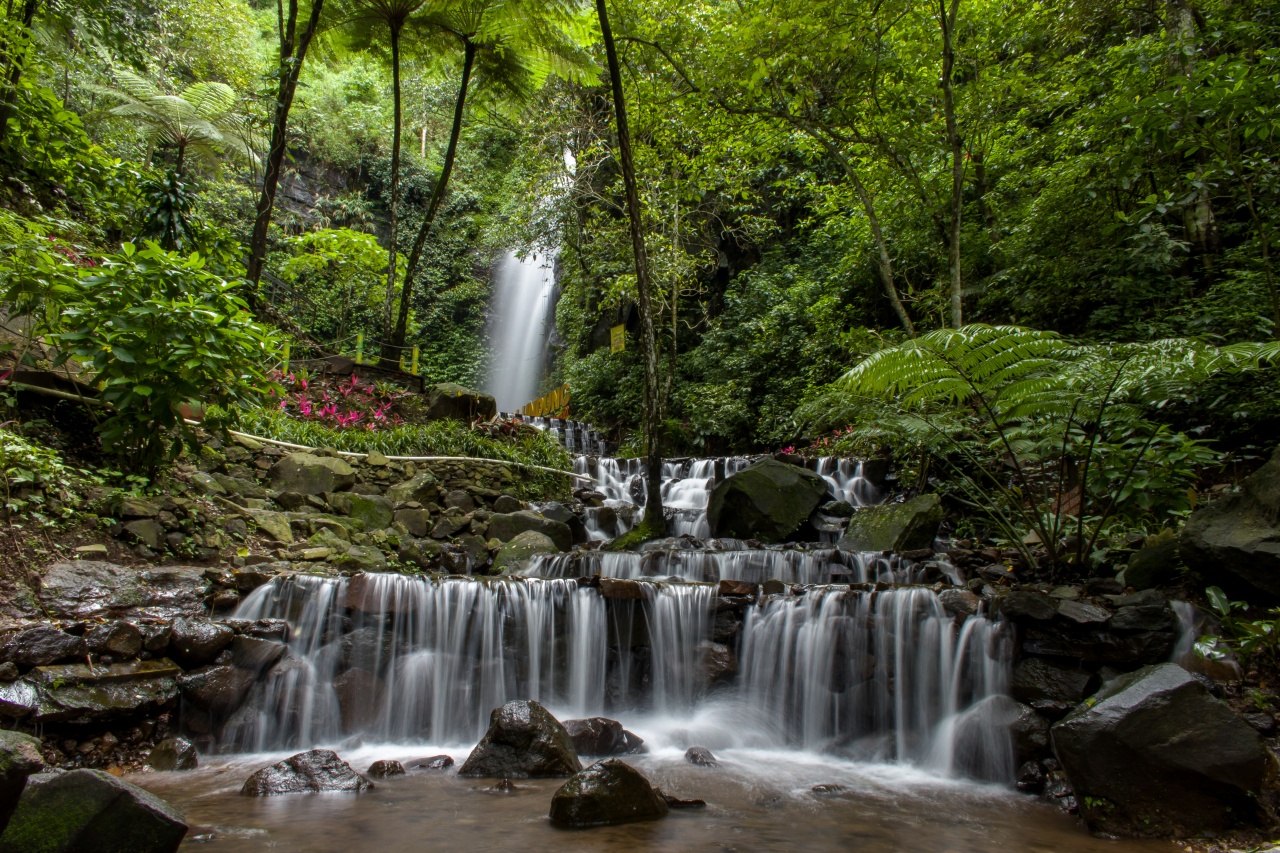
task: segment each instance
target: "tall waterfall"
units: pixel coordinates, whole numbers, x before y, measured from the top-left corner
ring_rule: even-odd
[[[487,389],[495,398],[499,410],[513,412],[536,397],[544,365],[552,320],[555,255],[547,252],[533,253],[522,260],[513,252],[508,252],[496,266],[493,277],[494,295],[490,333],[492,348]]]

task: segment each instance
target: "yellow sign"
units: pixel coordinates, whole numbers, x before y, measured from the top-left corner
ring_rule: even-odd
[[[540,398],[520,408],[520,414],[531,417],[567,417],[570,403],[570,392],[568,383],[557,388]]]
[[[625,325],[618,325],[611,328],[610,332],[611,352],[620,352],[625,349],[626,335]]]

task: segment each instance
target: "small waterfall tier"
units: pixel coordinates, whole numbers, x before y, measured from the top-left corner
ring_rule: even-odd
[[[637,552],[577,551],[563,554],[534,556],[520,573],[526,577],[555,578],[601,577],[714,583],[724,579],[757,583],[774,580],[787,584],[872,583],[907,584],[929,584],[940,580],[959,581],[955,568],[944,560],[916,561],[878,552],[858,553],[831,548],[753,547],[736,540],[710,540],[705,548],[663,548]],[[664,540],[657,545],[677,544],[688,545],[688,540]]]
[[[662,746],[661,732],[707,714],[722,722],[703,737],[709,746],[799,747],[877,759],[898,759],[985,778],[1012,778],[1008,733],[958,723],[1006,687],[1009,649],[1001,626],[982,616],[952,616],[930,589],[831,586],[737,601],[729,607],[710,584],[640,583],[640,596],[609,597],[589,583],[566,579],[478,579],[368,574],[346,578],[282,575],[249,595],[234,615],[238,620],[284,619],[290,626],[287,655],[258,681],[249,700],[217,733],[222,749],[253,751],[299,749],[360,735],[367,740],[470,745],[482,735],[491,709],[517,697],[539,700],[562,719],[609,713]],[[982,749],[959,749],[956,732],[984,731]]]
[[[687,535],[704,539],[711,535],[706,513],[709,495],[715,484],[745,469],[757,460],[749,457],[721,457],[667,461],[663,463],[662,482],[663,505],[667,512],[670,533],[675,536]],[[604,495],[604,506],[587,510],[587,527],[593,539],[608,540],[626,533],[638,520],[645,505],[647,477],[644,460],[581,456],[575,460],[575,473],[594,479],[594,490]],[[855,507],[878,504],[883,498],[870,480],[864,476],[863,462],[831,456],[809,461],[809,466],[827,481],[830,500],[846,502]]]

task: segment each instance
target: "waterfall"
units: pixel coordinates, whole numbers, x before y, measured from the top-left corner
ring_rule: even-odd
[[[493,273],[494,296],[490,335],[493,345],[487,389],[495,398],[500,410],[513,412],[537,397],[538,387],[543,371],[552,317],[555,255],[544,252],[531,255],[522,260],[513,252],[509,252],[498,263]]]

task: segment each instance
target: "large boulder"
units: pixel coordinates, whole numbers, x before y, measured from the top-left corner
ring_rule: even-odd
[[[431,420],[448,419],[460,420],[469,423],[476,420],[486,420],[495,417],[497,413],[496,398],[454,383],[445,382],[434,385],[428,395],[428,406],[426,417]]]
[[[98,770],[81,769],[59,774],[40,774],[30,777],[17,807],[0,839],[0,853],[169,853],[178,849],[188,828],[181,815],[174,807],[143,789]]]
[[[273,488],[280,492],[290,492],[306,495],[317,495],[328,492],[339,492],[350,488],[355,482],[355,469],[341,458],[317,456],[306,452],[295,452],[284,457],[273,465],[270,472]]]
[[[1269,762],[1259,735],[1221,702],[1212,697],[1201,682],[1174,663],[1146,667],[1110,681],[1092,699],[1078,707],[1051,729],[1054,750],[1074,789],[1083,816],[1093,829],[1109,833],[1197,835],[1214,832],[1253,816]]]
[[[593,717],[584,719],[565,720],[564,726],[571,739],[574,749],[579,756],[609,756],[621,754],[627,751],[630,747],[627,735],[620,722],[604,717]]]
[[[560,551],[569,551],[573,545],[573,533],[567,524],[547,518],[536,512],[529,510],[523,510],[505,514],[495,514],[490,518],[487,536],[506,543],[525,531],[535,531],[548,537]]]
[[[416,502],[425,506],[435,501],[440,495],[439,481],[435,476],[427,472],[417,474],[412,478],[390,487],[385,496],[395,504]]]
[[[32,736],[12,731],[0,730],[0,834],[4,830],[14,809],[18,803],[29,776],[40,772],[44,767],[40,751],[40,741]]]
[[[1042,702],[1058,702],[1074,705],[1081,701],[1092,677],[1089,672],[1078,667],[1068,667],[1040,658],[1025,658],[1014,669],[1011,693],[1018,700],[1029,703]]]
[[[39,596],[45,617],[67,619],[151,617],[165,619],[205,612],[204,601],[210,586],[202,567],[168,566],[140,570],[99,561],[81,561],[53,564],[43,574]]]
[[[751,539],[772,543],[780,542],[797,532],[827,495],[827,482],[813,471],[767,458],[716,484],[708,499],[707,516],[712,536]]]
[[[212,662],[231,644],[235,636],[234,631],[228,626],[203,619],[178,619],[173,622],[169,646],[171,654],[184,666],[193,667],[204,665]]]
[[[526,530],[502,545],[493,561],[493,572],[499,574],[505,572],[524,568],[534,556],[558,554],[560,550],[552,540],[544,534],[534,530]]]
[[[390,527],[394,517],[394,501],[380,495],[372,495],[339,493],[330,496],[330,503],[335,511],[360,521],[366,530],[377,530]]]
[[[39,700],[32,719],[36,723],[55,722],[86,722],[111,719],[160,710],[178,697],[178,678],[182,671],[176,664],[165,658],[146,661],[133,661],[109,665],[83,663],[38,667],[28,675],[28,680],[36,690]]]
[[[910,551],[931,549],[943,517],[943,509],[937,495],[929,494],[919,496],[903,503],[861,508],[854,513],[838,546],[841,550],[855,552],[894,551]]]
[[[155,771],[182,771],[195,769],[198,765],[198,755],[195,746],[189,741],[181,737],[171,737],[163,740],[152,749],[148,758],[148,763]]]
[[[620,759],[613,758],[601,761],[573,776],[553,795],[550,811],[551,823],[564,827],[585,827],[620,824],[662,818],[668,814],[668,805],[661,793],[655,789],[644,775]]]
[[[1270,601],[1280,600],[1280,448],[1271,460],[1243,481],[1241,490],[1211,503],[1195,512],[1189,517],[1180,537],[1179,549],[1183,562],[1208,580],[1236,594],[1257,596]]]
[[[570,737],[564,727],[542,706],[535,701],[519,700],[510,702],[492,711],[488,730],[458,771],[461,776],[517,778],[571,776],[582,769]]]
[[[363,792],[374,786],[369,780],[354,770],[333,751],[318,749],[297,754],[273,765],[261,769],[248,778],[242,787],[241,794],[247,796],[269,796],[296,793],[348,792]]]

